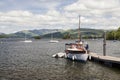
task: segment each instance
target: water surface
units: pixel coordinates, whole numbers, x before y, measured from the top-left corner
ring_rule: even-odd
[[[35,40],[31,43],[28,43],[20,42],[20,40],[13,40],[9,39],[11,40],[2,40],[2,43],[0,43],[0,80],[114,80],[119,80],[120,78],[120,69],[113,68],[109,67],[93,62],[88,61],[87,63],[78,62],[72,61],[66,59],[60,58],[57,59],[50,57],[54,54],[60,52],[64,52],[64,44],[68,42],[74,42],[74,40],[62,40],[58,43],[49,43],[49,40]],[[118,42],[107,41],[107,55],[118,57],[120,57],[120,52],[119,48],[120,44],[119,40]],[[91,51],[93,52],[97,52],[98,54],[102,55],[102,49],[103,43],[102,45],[102,40],[87,40],[88,43]]]

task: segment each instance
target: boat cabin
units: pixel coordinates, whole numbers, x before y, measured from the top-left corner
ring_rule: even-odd
[[[86,53],[86,50],[83,44],[79,43],[68,43],[70,44],[65,44],[65,51],[68,53]]]

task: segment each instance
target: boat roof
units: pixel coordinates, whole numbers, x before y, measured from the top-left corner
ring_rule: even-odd
[[[79,44],[82,45],[79,43],[67,43],[64,45],[75,45]]]
[[[76,45],[76,43],[67,43],[64,45]]]

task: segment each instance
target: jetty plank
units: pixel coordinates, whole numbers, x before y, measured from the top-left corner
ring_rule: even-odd
[[[93,58],[95,58],[99,60],[111,61],[115,62],[119,62],[120,64],[120,58],[109,56],[102,56],[95,53],[89,53],[89,55]]]

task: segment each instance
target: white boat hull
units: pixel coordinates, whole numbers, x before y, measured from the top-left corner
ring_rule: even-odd
[[[83,53],[77,54],[73,53],[75,54],[68,53],[66,56],[68,59],[81,61],[85,61],[86,62],[88,58],[88,54]]]
[[[65,53],[59,52],[61,53],[57,53],[53,55],[52,56],[52,57],[57,58],[64,58],[66,55],[66,53]]]
[[[51,40],[48,42],[53,43],[58,43],[60,41],[55,40]]]
[[[30,40],[26,40],[23,42],[29,43],[33,41]]]

